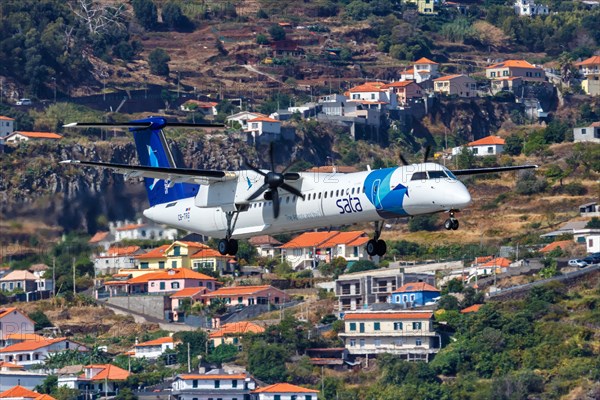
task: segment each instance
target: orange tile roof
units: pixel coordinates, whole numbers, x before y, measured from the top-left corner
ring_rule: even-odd
[[[146,283],[153,280],[163,280],[186,279],[208,280],[215,281],[216,279],[207,275],[197,272],[187,268],[178,268],[176,269],[171,269],[158,272],[150,273],[142,275],[130,279],[126,282],[130,284],[142,283]]]
[[[424,64],[435,65],[439,65],[439,63],[437,63],[425,57],[422,57],[422,58],[414,62],[414,64]]]
[[[348,90],[350,92],[379,92],[384,91],[382,86],[386,86],[384,82],[365,82],[365,83],[354,87]]]
[[[0,362],[0,369],[3,368],[5,368],[15,370],[23,370],[26,368],[23,366],[7,362],[1,361]]]
[[[484,304],[475,304],[471,306],[461,310],[460,312],[464,314],[465,313],[477,312],[483,305]]]
[[[432,318],[433,314],[432,312],[394,312],[390,313],[382,312],[366,312],[364,313],[348,313],[344,315],[344,320],[364,320],[387,319],[428,319]]]
[[[21,341],[40,340],[45,340],[46,338],[40,335],[39,335],[32,333],[11,333],[4,336],[4,340],[17,340]]]
[[[265,122],[280,123],[281,121],[268,117],[264,117],[260,116],[261,117],[258,117],[248,120],[248,122]]]
[[[474,263],[478,264],[487,262],[493,259],[493,256],[480,256],[475,258]]]
[[[59,343],[68,339],[64,338],[60,338],[50,339],[44,338],[44,340],[29,340],[14,344],[0,349],[0,353],[8,353],[26,351],[30,351],[35,350],[49,346],[55,343]]]
[[[291,248],[297,248],[312,247],[317,246],[322,243],[328,240],[340,232],[336,231],[324,232],[306,232],[301,234],[282,246],[280,247],[284,249]]]
[[[220,288],[213,292],[207,294],[206,297],[216,297],[238,295],[248,295],[263,291],[273,287],[265,284],[260,286],[244,286],[224,287]]]
[[[218,338],[230,335],[240,335],[248,333],[261,333],[265,331],[264,327],[252,322],[246,321],[238,322],[224,324],[220,329],[210,334],[208,338]]]
[[[132,230],[144,227],[147,224],[129,224],[115,229],[117,230],[115,231],[121,231]]]
[[[134,346],[135,347],[141,347],[154,346],[169,343],[174,343],[174,341],[172,337],[162,337],[160,338],[140,343]]]
[[[205,244],[199,242],[187,241],[182,241],[176,240],[172,245],[178,244],[182,244],[188,247],[201,248],[209,248],[209,246]]]
[[[246,374],[181,374],[177,376],[184,380],[242,380],[248,377]]]
[[[14,311],[16,311],[18,310],[14,307],[10,307],[8,308],[0,308],[0,318],[1,318],[9,314]]]
[[[210,248],[206,248],[208,249],[203,249],[193,254],[190,258],[194,259],[203,258],[235,258],[234,256],[224,255],[223,255],[218,251],[214,249]]]
[[[370,239],[371,238],[364,236],[366,237],[359,237],[354,240],[354,241],[347,243],[346,242],[346,246],[352,247],[355,246],[361,246],[367,243]]]
[[[205,287],[193,287],[189,288],[185,288],[178,291],[169,297],[174,298],[188,298],[193,297],[199,294],[203,294],[209,290]]]
[[[491,135],[486,137],[485,137],[472,142],[468,143],[468,146],[493,145],[504,145],[506,141],[502,138],[498,136]]]
[[[319,393],[319,391],[317,390],[310,389],[299,386],[286,383],[277,383],[265,387],[254,390],[252,393]]]
[[[350,231],[346,232],[339,232],[334,236],[319,245],[319,246],[324,248],[333,247],[337,245],[350,243],[356,240],[361,237],[366,237],[367,240],[365,242],[369,240],[364,231]]]
[[[549,252],[559,247],[564,250],[565,249],[573,243],[573,241],[571,240],[565,240],[561,241],[556,241],[551,243],[540,249],[540,252]]]
[[[16,131],[12,133],[15,134],[17,133],[32,139],[60,139],[64,136],[54,133],[46,132],[42,132],[20,131]]]
[[[107,251],[107,256],[111,257],[115,257],[131,255],[136,252],[140,250],[140,246],[127,246],[123,247],[110,247]]]
[[[39,393],[30,390],[22,386],[18,385],[1,393],[0,394],[0,398],[27,398],[36,399],[41,396]]]
[[[170,245],[166,244],[159,247],[152,249],[147,252],[143,254],[136,255],[135,258],[140,259],[163,258],[166,257],[165,251],[172,245]]]
[[[600,55],[595,55],[597,56],[593,56],[583,61],[574,64],[577,66],[596,65],[600,65]]]
[[[92,238],[87,242],[90,243],[96,243],[102,241],[107,238],[107,236],[111,233],[106,231],[105,232],[101,231],[97,232],[96,232]]]
[[[505,268],[510,266],[511,262],[509,259],[503,257],[499,257],[491,260],[482,265],[485,267],[500,267]]]
[[[248,241],[252,246],[269,245],[278,246],[282,244],[281,242],[269,235],[258,235],[260,236],[255,236],[249,239]]]
[[[207,102],[195,100],[191,99],[182,104],[195,104],[200,108],[210,108],[214,107],[218,105],[218,103],[214,102]]]
[[[42,394],[40,395],[33,400],[56,400],[55,398],[47,394]]]
[[[109,364],[103,364],[99,365],[88,365],[83,368],[86,369],[103,369],[90,379],[93,381],[107,380],[112,381],[119,381],[126,380],[130,376],[129,372],[116,366]],[[85,377],[84,373],[81,377]]]
[[[412,84],[416,84],[415,81],[411,80],[406,80],[404,81],[398,81],[389,83],[384,85],[383,88],[394,87],[404,87]]]
[[[407,283],[399,288],[395,291],[392,293],[408,292],[425,291],[429,291],[440,292],[438,289],[431,285],[425,282],[414,282],[410,283]]]
[[[9,117],[4,116],[0,116],[0,120],[9,121],[14,121],[14,119]]]
[[[0,279],[0,281],[25,280],[30,281],[39,279],[35,276],[35,275],[30,272],[26,270],[14,270],[16,271],[12,271]]]
[[[486,67],[486,69],[504,68],[508,67],[509,68],[539,68],[524,60],[506,60],[506,61],[494,64],[490,66]]]
[[[464,76],[468,78],[469,77],[463,74],[453,74],[455,75],[450,75],[444,76],[434,79],[434,81],[447,81],[451,80]]]

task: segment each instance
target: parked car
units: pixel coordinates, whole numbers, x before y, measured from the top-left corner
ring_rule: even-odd
[[[568,261],[568,265],[572,267],[584,268],[589,264],[585,261],[580,259],[572,259]]]
[[[599,264],[600,262],[600,256],[589,255],[583,259],[588,265],[591,264]]]
[[[23,106],[28,106],[32,105],[32,100],[27,98],[21,98],[23,99],[19,99],[16,103],[16,105]]]

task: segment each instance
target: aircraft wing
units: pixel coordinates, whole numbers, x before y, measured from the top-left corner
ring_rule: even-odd
[[[538,168],[538,165],[522,165],[518,166],[497,167],[481,168],[464,169],[456,170],[451,171],[454,175],[459,176],[471,175],[488,173],[492,173],[505,172],[517,170]]]
[[[185,168],[152,167],[150,166],[137,166],[125,164],[95,162],[91,161],[66,160],[60,164],[68,164],[112,169],[114,172],[122,174],[127,178],[136,177],[140,177],[158,179],[171,183],[185,183],[204,184],[206,185],[211,183],[237,179],[236,172],[216,170],[201,170]]]

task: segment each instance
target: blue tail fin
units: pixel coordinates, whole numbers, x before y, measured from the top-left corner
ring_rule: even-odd
[[[142,166],[146,166],[176,168],[172,154],[166,142],[165,137],[161,128],[165,123],[165,119],[158,117],[151,117],[147,119],[136,121],[134,122],[150,122],[153,126],[144,129],[130,128],[133,133],[139,160]],[[163,180],[149,178],[145,178],[145,186],[148,196],[150,206],[179,200],[185,198],[194,197],[198,192],[200,185],[184,183],[174,183],[172,187],[168,187]]]

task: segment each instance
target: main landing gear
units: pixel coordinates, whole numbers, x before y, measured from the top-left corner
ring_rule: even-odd
[[[459,227],[459,221],[454,217],[455,211],[451,209],[450,214],[450,218],[447,219],[444,223],[444,228],[447,230],[457,230]]]
[[[231,238],[233,230],[237,221],[237,218],[239,214],[239,211],[232,211],[230,212],[226,212],[227,225],[227,229],[226,238],[219,241],[218,246],[218,250],[221,255],[230,255],[235,256],[238,250],[238,241]]]
[[[385,241],[380,239],[382,222],[378,220],[375,224],[375,231],[374,238],[368,241],[366,247],[367,254],[370,256],[374,256],[376,255],[381,257],[385,254],[387,250],[387,246]]]

